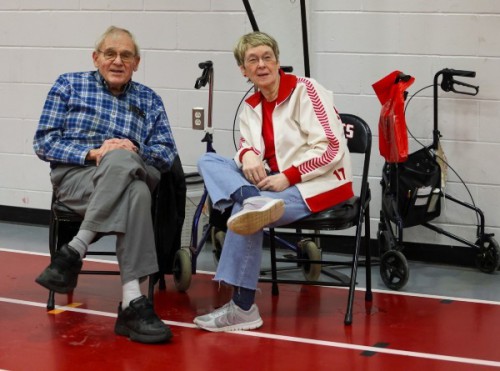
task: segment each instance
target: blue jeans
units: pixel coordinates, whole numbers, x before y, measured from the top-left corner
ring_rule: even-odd
[[[226,234],[224,244],[214,280],[224,282],[228,284],[254,290],[256,289],[260,272],[263,238],[263,230],[250,235],[240,235],[228,230]],[[228,207],[232,206],[232,214],[237,213],[243,206],[231,200],[231,195],[243,186],[251,186],[233,160],[221,156],[215,153],[207,153],[198,160],[198,169],[204,180],[205,186],[211,198],[214,208],[222,211]],[[261,191],[261,196],[285,200],[285,211],[283,216],[270,227],[284,225],[305,217],[311,214],[300,193],[294,185],[281,192]]]

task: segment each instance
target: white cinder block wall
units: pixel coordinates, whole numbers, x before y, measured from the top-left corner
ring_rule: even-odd
[[[201,71],[197,64],[210,58],[215,65],[214,126],[214,146],[220,154],[233,154],[233,121],[237,105],[249,86],[241,76],[232,56],[232,47],[239,36],[252,30],[242,3],[237,0],[2,0],[0,6],[0,205],[44,209],[49,209],[51,191],[48,164],[41,162],[32,151],[32,138],[47,93],[57,76],[63,72],[93,69],[91,54],[95,39],[111,24],[128,28],[135,34],[142,49],[141,66],[133,78],[153,88],[163,97],[186,172],[194,171],[196,160],[205,150],[202,132],[191,130],[191,108],[197,106],[207,107],[208,98],[207,89],[195,90],[194,83]],[[380,177],[383,161],[378,152],[377,124],[380,107],[371,87],[372,83],[396,69],[416,77],[416,82],[409,90],[410,94],[432,83],[434,74],[442,68],[476,70],[477,78],[463,81],[481,86],[476,97],[440,92],[439,118],[443,147],[451,165],[467,183],[476,203],[485,212],[488,231],[500,234],[500,121],[500,2],[488,0],[438,0],[434,1],[396,0],[308,0],[307,5],[311,75],[334,91],[339,110],[359,115],[369,122],[375,135],[371,169],[372,201],[372,238],[375,234],[380,206]],[[280,43],[282,64],[294,66],[296,73],[303,74],[299,0],[251,0],[259,28],[274,35]],[[432,134],[432,89],[426,89],[412,100],[407,112],[407,121],[413,135],[428,144]],[[471,241],[475,238],[475,215],[448,202],[437,222],[446,229]],[[420,227],[405,229],[405,240],[454,245],[458,243]],[[447,191],[468,202],[467,192],[450,170]]]

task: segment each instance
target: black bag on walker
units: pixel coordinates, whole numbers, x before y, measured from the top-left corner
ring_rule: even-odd
[[[431,220],[439,216],[441,209],[441,170],[439,165],[427,148],[423,148],[409,155],[407,161],[397,164],[392,164],[386,163],[385,168],[390,167],[392,188],[397,193],[397,206],[399,214],[402,219],[404,227],[409,227],[421,224]]]

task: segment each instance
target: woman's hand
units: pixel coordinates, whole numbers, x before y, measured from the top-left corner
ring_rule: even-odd
[[[257,186],[260,190],[266,191],[270,191],[279,192],[284,190],[288,188],[290,184],[287,177],[284,174],[280,173],[278,174],[270,175],[265,178],[258,183]]]
[[[242,162],[242,171],[246,179],[251,183],[256,185],[260,182],[267,177],[267,174],[263,163],[258,156],[252,151],[248,151],[243,155]]]

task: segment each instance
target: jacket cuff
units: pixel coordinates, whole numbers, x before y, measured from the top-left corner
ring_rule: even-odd
[[[301,182],[301,175],[299,171],[296,167],[293,166],[283,171],[283,173],[287,178],[291,186]]]
[[[238,158],[240,163],[242,163],[242,159],[245,153],[249,152],[247,151],[252,151],[252,149],[250,148],[246,148],[240,151],[242,152],[239,153],[239,157]]]

